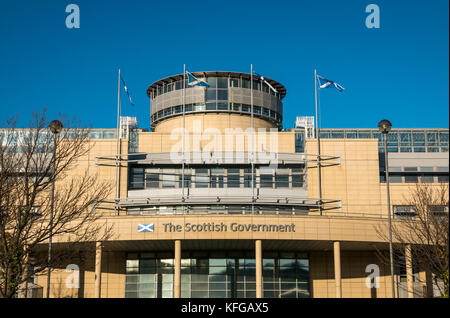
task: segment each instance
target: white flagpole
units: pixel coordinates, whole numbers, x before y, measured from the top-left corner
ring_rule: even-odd
[[[186,71],[186,67],[184,63],[183,70],[183,129],[182,134],[183,132],[182,139],[182,153],[183,151],[182,160],[182,200],[184,200],[185,196],[185,189],[184,191],[185,183],[185,133],[185,99]],[[185,212],[183,208],[183,213]]]
[[[120,146],[119,148],[120,138],[120,100],[121,78],[121,74],[120,69],[119,67],[118,74],[118,94],[117,115],[117,123],[116,134],[117,132],[116,141],[116,173],[115,178],[116,183],[115,188],[116,186],[115,193],[115,202],[117,202],[119,198],[120,195],[119,190],[119,163],[118,165]],[[119,206],[115,205],[115,210],[117,216],[119,214],[118,207]]]
[[[319,208],[319,214],[322,215],[322,195],[321,174],[321,162],[320,132],[318,116],[318,100],[317,79],[317,74],[316,70],[314,70],[314,74],[315,80],[314,78],[315,88],[315,105],[316,127],[316,133],[318,152],[317,160],[318,176],[318,187],[319,205],[318,210]]]
[[[251,160],[252,180],[251,182],[252,186],[252,214],[254,214],[254,196],[255,198],[254,189],[254,139],[254,125],[253,104],[253,66],[251,63],[251,81],[250,79],[251,85],[251,130],[252,134],[251,151]]]

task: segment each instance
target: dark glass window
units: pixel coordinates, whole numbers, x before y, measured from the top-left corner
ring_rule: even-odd
[[[159,188],[159,174],[157,173],[146,173],[145,178],[146,188]]]
[[[208,101],[215,100],[217,99],[217,95],[216,92],[217,92],[215,88],[207,88],[206,91],[206,100]]]
[[[292,177],[292,187],[303,187],[303,175],[301,174],[293,174]]]
[[[228,88],[228,78],[217,78],[217,87],[220,88]]]
[[[217,108],[216,102],[210,102],[206,103],[206,110],[216,110]]]
[[[228,110],[228,103],[226,102],[218,102],[217,105],[217,109],[220,110]]]
[[[210,88],[216,88],[217,86],[217,78],[213,77],[208,77],[207,79],[207,83],[208,83]]]
[[[264,170],[261,170],[260,177],[260,187],[272,188],[273,186],[273,176],[271,172],[264,172]]]
[[[289,186],[289,175],[287,174],[281,174],[277,173],[275,176],[276,188],[288,188]]]
[[[228,90],[219,89],[217,93],[217,99],[220,100],[228,100]]]

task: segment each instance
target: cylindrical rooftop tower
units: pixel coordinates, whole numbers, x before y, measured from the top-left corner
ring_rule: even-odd
[[[150,85],[147,90],[147,94],[151,100],[151,129],[156,132],[170,132],[172,129],[182,127],[183,104],[185,116],[185,126],[188,131],[194,120],[202,120],[204,129],[214,127],[219,129],[234,128],[240,128],[245,129],[251,127],[251,75],[247,73],[215,71],[190,73],[196,78],[208,84],[208,86],[197,86],[189,82],[186,75],[185,92],[183,96],[183,74],[174,75],[157,81]],[[253,75],[253,102],[254,128],[282,128],[282,100],[286,94],[285,86],[269,78]]]

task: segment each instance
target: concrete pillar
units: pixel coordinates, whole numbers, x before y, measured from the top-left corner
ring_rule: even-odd
[[[342,298],[342,292],[341,271],[340,242],[336,241],[335,243],[334,241],[334,268],[335,276],[336,294],[336,298]]]
[[[256,273],[256,298],[262,298],[263,296],[262,271],[262,241],[260,240],[256,240],[255,243],[255,253]]]
[[[94,296],[96,298],[101,298],[101,274],[102,254],[102,242],[96,242],[95,259],[95,280],[94,289],[95,287]]]
[[[180,298],[181,296],[181,240],[175,240],[174,262],[174,298]]]
[[[414,298],[414,290],[413,273],[412,254],[411,245],[407,244],[405,248],[405,259],[406,265],[407,285],[407,290],[408,298]]]

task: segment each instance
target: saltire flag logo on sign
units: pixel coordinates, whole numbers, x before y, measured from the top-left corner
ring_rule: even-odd
[[[154,224],[138,224],[138,232],[154,232]]]
[[[191,72],[186,71],[188,78],[188,85],[191,86],[198,86],[209,87],[210,85],[203,80],[199,79],[198,79],[190,73]]]
[[[342,92],[345,88],[338,84],[333,81],[327,79],[319,75],[317,75],[317,76],[319,83],[319,87],[322,88],[329,88],[334,86],[338,91]]]

